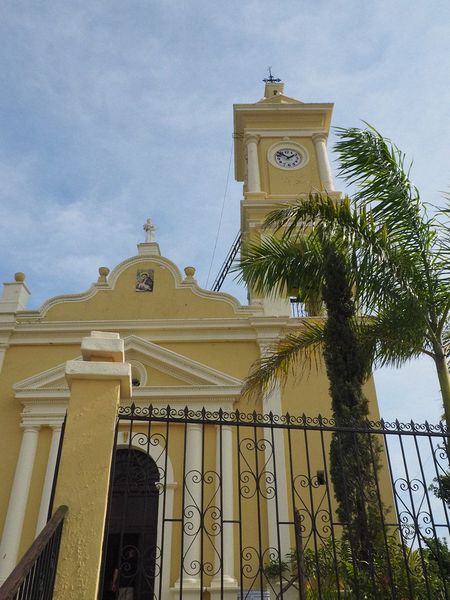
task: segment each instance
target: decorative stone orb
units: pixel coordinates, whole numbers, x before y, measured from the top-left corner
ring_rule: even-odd
[[[195,268],[191,266],[188,266],[184,268],[184,270],[186,277],[194,277],[196,270]]]
[[[25,278],[25,274],[22,272],[16,272],[14,276],[16,282],[24,282]]]
[[[98,282],[106,282],[107,277],[110,272],[110,269],[107,267],[98,267],[100,268],[98,269],[99,275]]]

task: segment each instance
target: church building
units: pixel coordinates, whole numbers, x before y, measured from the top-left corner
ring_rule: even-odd
[[[174,265],[160,248],[152,221],[145,223],[145,240],[137,244],[137,253],[110,270],[100,266],[98,278],[86,292],[49,298],[38,310],[27,310],[29,291],[24,273],[16,273],[13,281],[5,283],[0,305],[0,452],[3,457],[0,492],[0,586],[60,506],[67,507],[62,530],[53,597],[59,600],[211,598],[276,598],[277,581],[270,578],[270,566],[301,546],[303,552],[326,537],[309,524],[320,513],[328,527],[336,504],[329,480],[329,433],[305,434],[300,416],[331,418],[328,381],[322,364],[256,398],[241,397],[242,386],[254,363],[286,333],[300,327],[306,317],[288,297],[262,297],[249,290],[247,306],[225,292],[202,289],[196,281],[194,266]],[[326,146],[334,106],[329,103],[305,103],[285,95],[283,83],[270,77],[265,84],[264,97],[255,103],[234,105],[234,167],[236,180],[243,183],[240,239],[258,239],[264,219],[274,208],[306,193],[324,191],[337,199]],[[372,379],[366,385],[372,419],[380,419]]]

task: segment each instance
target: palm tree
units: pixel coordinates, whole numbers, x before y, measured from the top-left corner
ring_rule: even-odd
[[[254,391],[261,382],[268,386],[276,374],[285,373],[304,352],[316,353],[323,344],[323,355],[330,386],[331,406],[336,425],[362,427],[368,418],[368,403],[363,391],[363,385],[370,372],[370,356],[360,343],[361,337],[352,290],[352,265],[351,256],[334,235],[298,235],[297,228],[294,233],[289,231],[282,237],[268,237],[260,243],[247,246],[242,257],[241,265],[246,281],[254,290],[269,293],[272,289],[281,292],[292,287],[306,299],[310,312],[320,313],[319,293],[326,307],[327,317],[305,322],[300,331],[287,336],[274,351],[260,363],[247,380],[246,391]],[[373,561],[380,539],[380,519],[382,507],[377,500],[375,485],[380,449],[375,441],[356,431],[342,431],[333,432],[330,449],[330,472],[337,504],[337,514],[344,528],[356,569],[355,576],[360,570],[363,578]]]
[[[369,364],[398,366],[410,359],[425,354],[434,360],[439,381],[446,420],[450,425],[450,378],[447,360],[449,355],[450,269],[450,207],[435,209],[433,215],[429,217],[417,189],[410,181],[402,152],[372,128],[364,129],[337,129],[339,140],[335,147],[340,164],[339,175],[357,189],[352,198],[337,202],[326,195],[315,194],[272,212],[265,222],[266,229],[275,233],[259,243],[251,243],[244,248],[240,267],[243,278],[254,290],[268,294],[286,293],[295,287],[305,303],[317,304],[318,294],[322,294],[324,282],[323,255],[324,241],[332,239],[351,266],[348,272],[355,302],[359,312],[369,318],[354,318],[354,325]],[[300,355],[317,353],[324,338],[324,319],[304,322],[297,332],[289,334],[272,353],[261,360],[247,380],[247,391],[260,384],[266,386],[295,366]]]

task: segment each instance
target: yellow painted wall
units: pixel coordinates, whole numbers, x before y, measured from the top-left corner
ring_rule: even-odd
[[[44,317],[44,321],[56,321],[73,320],[77,321],[92,320],[128,320],[151,319],[168,319],[202,317],[234,317],[234,311],[230,304],[219,299],[213,302],[209,299],[196,296],[189,287],[176,288],[174,276],[168,267],[145,257],[141,257],[136,263],[126,268],[121,274],[113,290],[99,289],[93,297],[88,299],[58,304],[50,308]],[[153,293],[136,292],[135,287],[137,270],[154,269],[154,289]]]
[[[189,357],[201,363],[238,378],[244,378],[248,373],[250,367],[259,355],[258,348],[256,342],[230,341],[226,342],[203,341],[205,342],[194,342],[160,343],[163,347]]]

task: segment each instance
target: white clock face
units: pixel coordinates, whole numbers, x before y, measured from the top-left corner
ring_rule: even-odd
[[[302,156],[295,150],[288,148],[284,148],[276,151],[274,157],[276,164],[286,169],[299,167],[302,162]]]

